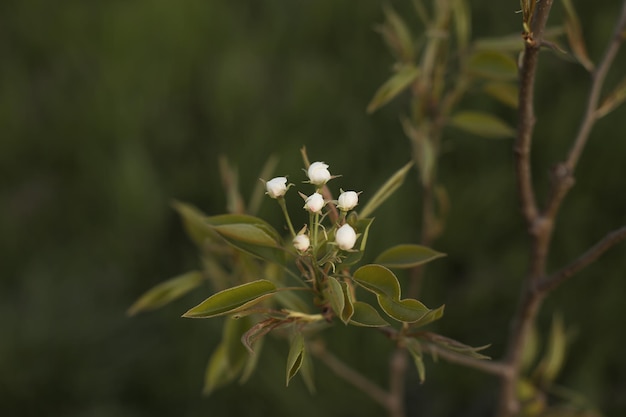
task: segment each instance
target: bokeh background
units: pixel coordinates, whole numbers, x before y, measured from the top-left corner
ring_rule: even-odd
[[[316,366],[318,393],[311,397],[299,380],[284,388],[285,343],[268,343],[256,374],[246,385],[223,388],[209,398],[200,396],[206,360],[220,338],[220,321],[181,320],[180,314],[210,293],[208,286],[156,312],[128,318],[125,310],[146,289],[174,275],[198,266],[197,255],[169,204],[173,198],[191,202],[211,214],[225,212],[226,202],[218,174],[218,156],[225,155],[238,169],[242,192],[247,197],[257,182],[260,169],[271,153],[279,158],[277,173],[302,179],[299,147],[306,145],[312,159],[327,161],[334,173],[344,174],[337,186],[364,191],[363,200],[409,158],[410,149],[397,119],[406,104],[401,98],[371,116],[364,109],[378,86],[388,77],[392,59],[373,26],[383,20],[381,1],[288,1],[144,0],[103,2],[24,0],[0,3],[0,416],[111,416],[379,416],[383,411],[365,396],[331,374],[321,363]],[[452,129],[446,132],[440,174],[453,202],[446,232],[434,247],[450,255],[429,268],[422,295],[427,305],[447,304],[444,318],[435,329],[471,345],[493,344],[487,354],[500,356],[526,264],[526,241],[513,189],[511,140],[485,140]],[[566,366],[557,382],[580,392],[607,415],[626,415],[625,303],[626,285],[626,248],[618,246],[548,299],[538,327],[545,333],[555,311],[562,314],[572,337]],[[550,267],[557,268],[626,220],[626,127],[624,106],[599,122],[580,165],[576,187],[567,198],[557,230]],[[538,82],[538,122],[534,160],[537,183],[544,185],[550,165],[563,155],[581,116],[589,78],[581,67],[545,52]],[[414,373],[409,376],[408,410],[411,416],[483,416],[493,407],[495,379],[472,370],[427,360],[427,382],[420,386]],[[368,257],[395,243],[416,242],[419,236],[417,179],[414,173],[400,191],[377,212]],[[338,356],[384,385],[389,344],[376,333],[336,328],[327,333]],[[499,36],[520,31],[519,2],[471,1],[475,37]],[[576,1],[592,59],[600,58],[620,2],[603,0],[591,2]],[[626,60],[623,50],[609,78],[609,86],[625,73]],[[393,2],[418,32],[419,26],[408,2]],[[280,227],[280,218],[271,201],[265,201],[260,212]],[[464,103],[467,108],[494,106],[482,99]],[[551,21],[559,25],[562,10],[557,2]],[[499,110],[501,116],[514,123],[514,112]]]

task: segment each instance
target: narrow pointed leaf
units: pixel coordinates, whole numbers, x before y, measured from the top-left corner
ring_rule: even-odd
[[[254,352],[247,355],[247,357],[241,373],[241,377],[239,379],[239,383],[243,384],[248,381],[256,369],[259,359],[261,355],[261,351],[263,346],[263,340],[261,337],[256,343]]]
[[[343,266],[349,266],[353,265],[357,263],[362,259],[364,252],[366,248],[370,228],[374,220],[373,218],[359,218],[356,222],[356,224],[351,224],[357,232],[361,235],[359,238],[360,242],[358,251],[349,252],[345,259],[341,262]],[[350,217],[349,222],[350,224]]]
[[[500,119],[488,113],[473,111],[463,111],[455,114],[451,119],[451,124],[460,129],[473,134],[487,138],[496,138],[513,137],[515,134],[515,130]]]
[[[447,255],[424,246],[411,244],[403,244],[392,247],[386,250],[377,257],[375,262],[389,268],[411,268],[431,261],[438,258],[446,256]]]
[[[467,48],[470,39],[471,27],[471,22],[470,9],[465,0],[456,0],[452,2],[452,9],[455,26],[455,31],[457,40],[458,48],[461,52]]]
[[[484,50],[486,51],[477,50],[470,58],[468,64],[469,71],[474,75],[490,79],[505,80],[512,80],[516,79],[518,74],[517,63],[510,55],[493,50]]]
[[[127,314],[131,316],[139,312],[151,310],[161,307],[181,297],[201,284],[203,280],[202,272],[197,271],[192,271],[173,278],[157,285],[142,295],[128,310]]]
[[[562,320],[560,316],[556,315],[553,318],[552,326],[545,354],[534,373],[534,377],[540,380],[544,384],[553,382],[562,368],[565,359],[566,343],[567,339]]]
[[[571,49],[574,55],[584,68],[591,72],[593,71],[595,66],[589,57],[587,51],[582,30],[581,24],[571,0],[561,0],[564,7],[565,15],[565,28],[570,46]]]
[[[314,372],[313,363],[311,359],[310,355],[307,354],[305,349],[303,352],[302,364],[300,370],[300,374],[310,394],[316,394],[316,389],[314,379]]]
[[[346,282],[341,283],[344,297],[344,307],[340,317],[344,324],[348,324],[354,313],[354,309],[351,289]]]
[[[266,280],[258,280],[221,291],[213,295],[195,307],[186,312],[182,317],[195,318],[209,318],[233,313],[244,310],[261,301],[276,292],[276,288],[274,284]]]
[[[621,81],[609,94],[604,100],[596,112],[597,117],[600,118],[605,116],[623,103],[626,99],[626,77],[621,80]]]
[[[412,36],[406,24],[391,6],[384,6],[384,12],[387,20],[385,28],[381,30],[389,46],[395,53],[398,59],[404,62],[411,62],[415,53],[413,43]]]
[[[411,328],[416,328],[421,327],[440,319],[444,315],[445,304],[435,309],[429,311],[422,317],[416,321],[411,323]]]
[[[327,284],[328,286],[324,289],[323,293],[326,299],[330,304],[334,312],[337,317],[341,317],[345,304],[345,300],[343,291],[341,283],[338,280],[331,276],[327,277]]]
[[[209,395],[218,388],[227,384],[233,380],[233,376],[229,373],[229,367],[226,358],[226,347],[220,344],[212,354],[206,367],[203,394],[205,395]]]
[[[410,353],[412,357],[417,370],[420,381],[422,384],[425,380],[425,368],[423,360],[423,354],[420,345],[418,341],[414,339],[410,339],[407,344],[407,348]]]
[[[247,243],[252,245],[272,247],[278,247],[278,241],[273,238],[273,237],[262,229],[255,225],[249,224],[232,224],[226,225],[215,226],[214,228],[220,235],[228,240],[231,240],[237,242]]]
[[[382,185],[359,213],[359,217],[364,218],[370,217],[372,213],[394,193],[403,183],[410,168],[412,167],[413,163],[409,162],[396,172]]]
[[[304,339],[301,333],[297,332],[299,333],[295,333],[291,340],[290,345],[290,349],[288,354],[286,372],[286,385],[288,386],[290,381],[298,372],[302,365],[304,356]]]
[[[354,312],[349,323],[357,326],[368,327],[382,327],[389,326],[389,323],[383,319],[375,308],[368,304],[360,301],[353,302]]]
[[[411,65],[407,65],[403,67],[380,87],[376,92],[373,98],[367,108],[367,113],[372,113],[390,101],[402,92],[414,82],[419,74],[419,69]]]
[[[517,85],[511,83],[503,82],[491,82],[486,84],[483,88],[484,92],[490,96],[494,98],[500,102],[513,108],[518,108],[519,90]]]
[[[206,224],[205,220],[207,216],[194,206],[178,201],[173,201],[172,206],[179,214],[181,217],[185,231],[190,238],[196,245],[200,245],[207,239],[218,239],[217,234]]]
[[[205,218],[206,223],[214,227],[241,225],[251,225],[265,232],[275,242],[280,242],[281,239],[279,233],[267,222],[259,218],[253,216],[237,214],[226,214],[222,215],[212,216]],[[224,228],[223,230],[228,230],[228,228]],[[234,232],[236,237],[236,232]]]

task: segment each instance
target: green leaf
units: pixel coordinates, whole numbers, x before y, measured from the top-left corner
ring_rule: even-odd
[[[513,80],[517,78],[518,72],[516,61],[510,55],[494,50],[478,50],[468,59],[468,69],[471,74],[489,79],[506,80]]]
[[[352,298],[352,292],[351,287],[349,287],[347,283],[343,282],[341,283],[344,297],[344,307],[341,313],[340,317],[344,324],[348,324],[354,313],[354,304],[353,306],[354,301]]]
[[[198,305],[186,312],[182,317],[193,318],[209,318],[234,313],[244,310],[261,301],[276,292],[276,288],[274,284],[266,280],[258,280],[221,291],[213,295]]]
[[[410,168],[412,167],[413,163],[409,162],[391,176],[377,191],[359,213],[360,218],[367,218],[399,188],[403,183]]]
[[[421,327],[440,319],[444,315],[445,304],[435,309],[431,310],[425,314],[422,318],[412,323],[411,324],[411,328],[416,328]]]
[[[400,286],[396,276],[388,269],[382,265],[370,264],[362,267],[355,271],[353,278],[357,283],[369,291],[376,294],[378,303],[384,312],[396,320],[410,323],[421,319],[430,310],[420,302],[414,299],[400,299]]]
[[[573,53],[576,58],[584,68],[591,72],[593,71],[595,66],[589,57],[586,48],[583,34],[581,24],[571,0],[561,0],[564,7],[565,15],[565,28],[570,46]]]
[[[417,129],[411,120],[407,118],[401,118],[401,122],[406,136],[410,139],[413,146],[414,154],[414,159],[417,164],[422,184],[425,185],[431,184],[437,161],[437,156],[435,147],[430,139],[427,135],[426,129]]]
[[[619,83],[607,96],[599,107],[595,113],[598,118],[604,117],[605,116],[623,103],[626,99],[626,76]]]
[[[313,364],[310,355],[306,354],[306,349],[303,353],[303,357],[302,364],[300,370],[300,374],[310,394],[315,394],[316,390],[314,380]]]
[[[389,268],[411,268],[431,261],[438,258],[446,256],[446,255],[442,253],[421,245],[407,244],[403,244],[392,247],[386,250],[377,257],[375,262]]]
[[[558,314],[553,317],[551,330],[546,351],[542,359],[532,376],[537,379],[543,384],[550,384],[555,380],[563,365],[565,359],[566,345],[567,339],[562,319]]]
[[[286,372],[286,385],[288,386],[290,381],[298,372],[302,365],[304,357],[305,351],[304,339],[301,333],[297,332],[293,336],[290,342],[290,349],[288,354]]]
[[[353,279],[360,285],[369,291],[377,295],[382,295],[394,299],[399,299],[400,295],[400,286],[396,276],[394,275],[392,271],[381,265],[375,264],[369,264],[361,267],[354,272]]]
[[[209,217],[205,219],[206,223],[220,236],[229,244],[235,248],[243,252],[267,261],[277,263],[283,263],[285,253],[281,246],[281,239],[277,231],[270,225],[261,219],[252,216],[244,215],[235,215],[229,214]]]
[[[414,339],[409,339],[407,342],[407,348],[411,355],[414,361],[414,363],[418,372],[418,375],[421,383],[425,382],[425,368],[423,360],[423,354],[420,345],[418,341]]]
[[[241,337],[251,325],[251,321],[248,317],[241,319],[227,319],[224,324],[222,338],[221,342],[213,353],[210,359],[205,374],[203,394],[208,395],[218,388],[234,380],[244,367],[244,365],[249,356],[245,348],[241,342]]]
[[[260,357],[263,344],[263,339],[261,338],[256,342],[254,351],[248,354],[239,379],[239,383],[243,384],[248,381],[256,369]]]
[[[331,276],[327,277],[327,286],[324,290],[323,293],[326,299],[330,304],[336,316],[341,318],[345,305],[345,299],[341,283],[338,280]]]
[[[383,319],[375,308],[368,304],[360,301],[355,301],[353,304],[354,309],[354,313],[351,318],[350,323],[351,324],[364,327],[382,327],[389,326],[389,323]]]
[[[467,132],[480,136],[488,138],[494,138],[511,137],[515,136],[515,130],[500,119],[488,113],[473,111],[463,111],[455,114],[451,119],[451,124],[456,127]]]
[[[511,83],[503,82],[491,82],[486,84],[483,88],[486,94],[494,98],[500,102],[513,108],[518,108],[519,90],[517,85]]]
[[[191,271],[168,280],[157,285],[146,292],[129,308],[127,314],[131,316],[143,311],[152,310],[163,306],[174,300],[179,298],[198,286],[202,283],[203,279],[202,273],[198,271]]]
[[[420,320],[430,311],[424,304],[417,300],[413,299],[406,299],[400,300],[381,295],[377,295],[377,299],[380,306],[386,314],[398,321],[410,323]]]
[[[178,201],[173,201],[172,204],[173,208],[178,212],[182,219],[184,228],[187,234],[196,245],[200,245],[207,239],[216,239],[217,237],[216,233],[206,224],[205,220],[207,216],[194,206]]]
[[[412,62],[414,57],[415,52],[412,37],[407,25],[391,6],[384,6],[384,12],[387,20],[385,25],[379,28],[378,27],[389,47],[395,54],[398,59],[403,62]]]
[[[470,9],[465,0],[456,0],[452,2],[452,9],[455,26],[455,30],[458,46],[458,50],[463,51],[467,48],[470,39],[471,29],[471,22]]]
[[[414,82],[419,74],[419,70],[417,67],[410,65],[405,65],[379,88],[372,99],[367,108],[367,113],[372,113],[390,101],[402,92]]]

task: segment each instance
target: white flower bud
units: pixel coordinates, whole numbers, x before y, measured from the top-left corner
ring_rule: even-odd
[[[316,192],[306,198],[305,204],[304,208],[313,213],[319,213],[324,206],[325,203],[322,195]]]
[[[336,232],[335,237],[335,241],[339,248],[343,250],[349,250],[353,248],[356,242],[357,237],[356,233],[352,227],[347,224],[342,225]]]
[[[307,174],[311,183],[318,186],[324,185],[328,181],[331,179],[331,175],[328,169],[328,165],[322,162],[313,162],[308,169]]]
[[[310,240],[307,234],[299,234],[294,237],[293,241],[292,241],[294,246],[299,252],[303,252],[307,250],[309,248],[310,244]]]
[[[338,199],[337,207],[342,211],[348,211],[352,209],[357,206],[358,202],[358,194],[354,191],[347,191],[341,193]]]
[[[284,196],[287,190],[287,177],[276,177],[265,183],[266,187],[267,193],[270,197],[275,199]]]

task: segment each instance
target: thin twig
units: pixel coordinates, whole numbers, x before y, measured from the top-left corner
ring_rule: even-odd
[[[584,268],[596,260],[607,251],[614,246],[626,239],[626,226],[609,233],[602,239],[572,262],[552,275],[545,278],[539,282],[538,290],[544,292],[548,292],[553,290]]]
[[[565,161],[557,165],[553,172],[553,184],[551,193],[544,213],[546,217],[554,218],[565,196],[574,183],[574,172],[585,146],[588,141],[590,133],[599,116],[597,112],[600,96],[607,74],[624,39],[623,33],[626,28],[626,0],[622,5],[622,9],[611,39],[601,60],[592,75],[592,80],[585,112],[575,139]]]
[[[344,380],[365,393],[386,409],[390,411],[390,394],[373,382],[368,378],[350,367],[326,349],[323,342],[312,342],[310,346],[311,353],[323,362],[331,371]]]
[[[405,395],[405,377],[408,366],[407,351],[403,348],[396,348],[391,357],[389,369],[389,395],[388,399],[389,415],[391,417],[405,417],[405,407],[404,403]]]

